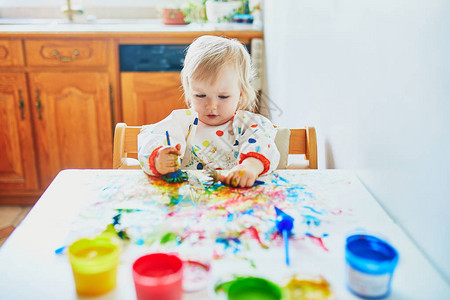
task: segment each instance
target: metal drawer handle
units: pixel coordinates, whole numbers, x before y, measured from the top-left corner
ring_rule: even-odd
[[[23,120],[25,119],[24,112],[24,107],[25,107],[23,98],[22,91],[21,89],[18,90],[19,100],[19,107],[22,121]]]
[[[61,56],[58,50],[56,49],[54,49],[53,52],[54,57],[60,61],[63,62],[70,62],[75,60],[80,53],[78,49],[75,49],[72,54],[71,56]]]
[[[38,116],[41,121],[42,119],[42,106],[40,98],[40,90],[38,89],[36,89],[36,107],[38,112]]]

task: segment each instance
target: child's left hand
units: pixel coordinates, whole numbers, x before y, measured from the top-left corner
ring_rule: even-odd
[[[264,167],[261,161],[255,158],[250,157],[245,159],[242,163],[232,168],[228,174],[225,177],[223,181],[227,185],[235,187],[252,187],[258,177],[264,169]]]

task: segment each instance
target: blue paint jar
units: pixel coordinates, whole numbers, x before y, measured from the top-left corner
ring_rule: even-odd
[[[371,299],[380,299],[388,296],[390,292],[391,281],[393,273],[398,261],[398,252],[388,243],[374,236],[362,234],[357,234],[348,237],[346,241],[346,251],[345,251],[347,266],[347,285],[351,292],[360,297]]]

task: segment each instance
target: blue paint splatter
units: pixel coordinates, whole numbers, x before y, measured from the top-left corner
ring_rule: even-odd
[[[198,123],[198,118],[195,118],[194,123],[192,124],[197,125]]]
[[[277,184],[279,184],[279,181],[282,181],[286,183],[290,183],[289,180],[286,179],[280,176],[278,175],[280,174],[275,174],[275,178],[273,180],[272,178],[272,183]]]
[[[253,215],[254,211],[254,209],[249,209],[244,211],[243,210],[242,215],[248,214],[246,215]]]
[[[304,194],[309,197],[311,198],[315,198],[313,194],[314,193],[308,192],[305,191]]]
[[[241,242],[238,238],[234,237],[235,238],[218,238],[216,239],[216,243],[222,244],[224,245],[224,249],[227,249],[233,246],[236,248],[233,251],[233,253],[235,253],[239,251],[239,250],[238,246],[242,243]]]
[[[309,206],[302,206],[305,208],[310,210],[315,213],[322,215],[323,213],[319,211],[318,211],[313,208]]]
[[[56,255],[57,254],[62,254],[64,253],[66,248],[68,247],[64,246],[59,248],[54,251]]]
[[[202,163],[198,163],[197,165],[197,169],[200,170],[204,169],[203,168],[203,164]]]
[[[304,223],[305,223],[309,226],[313,225],[318,226],[320,225],[321,221],[320,219],[314,216],[308,215],[303,215],[304,219]]]
[[[227,222],[231,222],[234,218],[234,215],[231,213],[229,213],[227,217]]]
[[[286,183],[290,183],[288,182],[290,181],[280,176],[277,177],[282,181]]]
[[[250,143],[256,143],[256,140],[252,138],[249,138],[248,141]]]
[[[235,140],[235,142],[233,146],[238,146],[239,144],[238,140]]]

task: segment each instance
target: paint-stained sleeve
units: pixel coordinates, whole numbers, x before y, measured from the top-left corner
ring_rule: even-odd
[[[156,151],[160,148],[167,145],[166,130],[169,133],[171,146],[181,145],[181,157],[183,157],[186,147],[186,138],[188,131],[189,125],[192,124],[197,114],[188,109],[181,109],[179,110],[175,110],[167,117],[163,120],[157,123],[143,126],[138,136],[138,159],[143,170],[146,174],[157,176],[154,166],[154,162]]]
[[[277,168],[280,158],[280,154],[276,146],[275,141],[277,130],[269,120],[263,116],[244,111],[238,111],[234,120],[234,129],[237,142],[239,146],[240,159],[240,163],[248,157],[253,157],[258,159],[263,163],[264,167],[263,173],[270,172]]]

